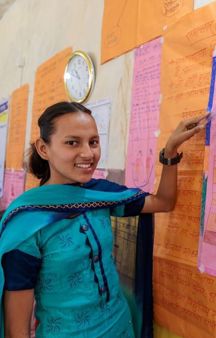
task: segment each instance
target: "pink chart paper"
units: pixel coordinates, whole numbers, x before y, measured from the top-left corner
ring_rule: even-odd
[[[14,171],[10,170],[6,170],[5,172],[4,181],[4,185],[3,196],[0,200],[0,210],[5,210],[11,202],[21,194],[24,192],[24,188],[25,174],[24,170],[20,170]]]
[[[161,53],[162,45],[161,38],[158,38],[136,49],[132,91],[132,99],[131,118],[129,130],[129,139],[126,166],[126,185],[129,187],[138,187],[148,192],[152,192],[154,184],[155,174],[155,163],[156,147],[159,124],[160,86],[160,73]]]

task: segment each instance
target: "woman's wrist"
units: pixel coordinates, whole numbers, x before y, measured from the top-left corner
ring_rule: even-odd
[[[166,148],[164,148],[160,151],[159,156],[159,162],[165,165],[171,166],[174,165],[178,164],[181,160],[183,155],[183,153],[179,153],[178,154],[177,149],[170,148],[172,149]]]
[[[164,157],[167,158],[172,158],[176,157],[177,153],[178,155],[177,149],[172,147],[168,145],[166,145],[164,149]]]

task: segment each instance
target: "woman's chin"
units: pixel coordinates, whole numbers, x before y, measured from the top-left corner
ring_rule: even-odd
[[[81,184],[88,183],[92,178],[93,174],[91,175],[87,176],[89,177],[84,177],[80,178],[79,183],[83,183]]]

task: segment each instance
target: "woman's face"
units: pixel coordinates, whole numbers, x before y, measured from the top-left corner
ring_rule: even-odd
[[[50,178],[47,183],[50,184],[79,183],[86,183],[91,179],[100,158],[100,148],[99,137],[96,124],[93,118],[86,113],[79,112],[77,113],[69,113],[57,118],[54,123],[55,129],[54,133],[51,135],[49,144],[44,144],[44,149],[50,168]]]

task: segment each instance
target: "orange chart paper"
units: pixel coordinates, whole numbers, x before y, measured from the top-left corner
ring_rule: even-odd
[[[139,2],[138,30],[137,35],[137,42],[139,45],[158,36],[163,34],[168,28],[186,14],[192,12],[193,8],[193,0],[153,0],[149,1],[141,0]]]
[[[197,269],[183,264],[176,263],[163,259],[155,258],[154,265],[154,307],[155,318],[156,322],[174,332],[184,338],[211,338],[216,337],[216,311],[215,307],[216,295],[216,279],[205,274],[200,274]]]
[[[193,10],[193,0],[153,0],[149,1],[143,0],[105,0],[102,34],[101,62],[103,63],[132,49],[150,40],[163,34],[164,30],[170,25],[174,23],[181,17]]]
[[[198,134],[189,141],[179,150],[183,150],[184,156],[179,167],[179,179],[177,205],[174,212],[166,214],[158,214],[156,218],[155,243],[155,274],[154,279],[155,301],[155,318],[158,323],[185,338],[207,338],[216,337],[216,313],[215,309],[216,285],[215,279],[198,271],[197,265],[200,225],[203,169],[204,165],[204,148],[205,134],[203,130],[203,134]],[[180,120],[201,115],[206,111],[210,85],[212,53],[216,44],[216,2],[187,15],[169,29],[164,36],[162,63],[161,85],[162,97],[160,128],[161,133],[159,139],[158,150],[163,147],[169,135]],[[159,182],[160,165],[157,169],[158,180]]]
[[[160,129],[161,133],[159,139],[158,150],[163,147],[171,132],[181,120],[201,115],[205,112],[207,107],[211,73],[212,52],[216,43],[216,30],[213,30],[216,24],[216,17],[214,18],[216,10],[216,4],[214,3],[187,15],[165,33],[163,49],[161,82],[162,100],[160,119]],[[190,139],[182,148],[184,152],[184,156],[179,167],[179,187],[177,205],[174,212],[162,215],[158,214],[156,218],[158,227],[156,232],[155,255],[176,261],[189,264],[193,266],[197,266],[197,261],[200,217],[201,211],[202,180],[204,161],[204,139],[205,133],[203,132]],[[160,171],[161,166],[157,168],[158,180]]]
[[[65,68],[68,61],[72,53],[72,48],[67,48],[62,51],[58,53],[39,66],[36,73],[35,82],[34,92],[33,107],[32,124],[31,131],[31,138],[33,142],[39,135],[39,131],[37,126],[37,122],[38,118],[45,109],[50,105],[64,100],[68,101],[64,85],[64,81],[63,77]]]
[[[9,108],[10,109],[9,116],[9,124],[8,137],[6,157],[6,169],[12,169],[19,170],[23,168],[23,161],[25,141],[27,112],[28,108],[29,85],[26,84],[16,90],[12,93],[11,100]]]
[[[39,179],[38,179],[31,174],[29,173],[27,173],[26,177],[25,186],[25,190],[28,190],[35,187],[39,186]]]

